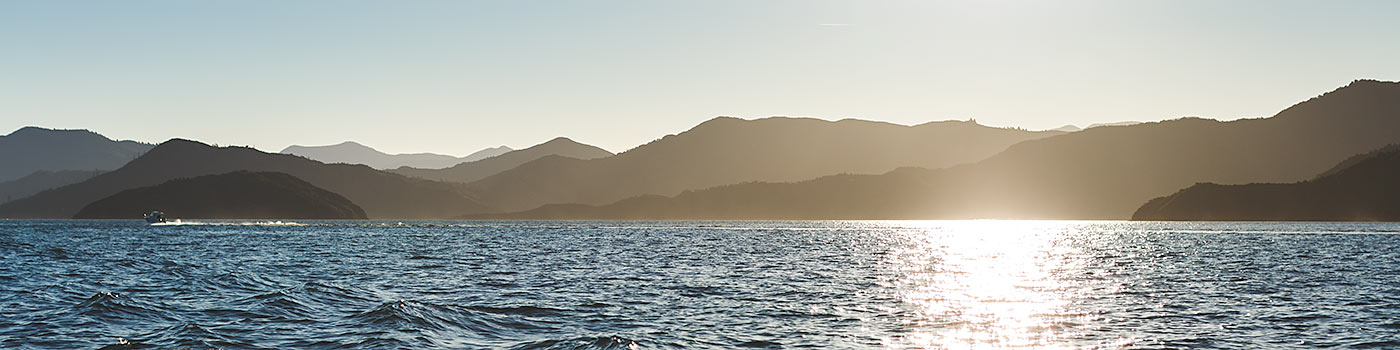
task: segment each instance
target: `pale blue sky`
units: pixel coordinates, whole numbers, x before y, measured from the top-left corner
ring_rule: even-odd
[[[0,1],[0,134],[28,125],[90,129],[114,138],[156,142],[177,137],[277,151],[290,144],[319,145],[355,140],[388,152],[434,152],[461,155],[500,144],[521,148],[561,135],[619,152],[721,115],[751,118],[779,115],[880,120],[906,124],[973,117],[984,124],[1044,129],[1071,124],[1200,116],[1219,119],[1268,116],[1287,106],[1361,78],[1400,81],[1400,1],[337,1]]]

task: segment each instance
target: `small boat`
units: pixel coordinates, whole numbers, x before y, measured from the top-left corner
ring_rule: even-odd
[[[166,222],[166,218],[164,217],[164,213],[160,211],[152,211],[152,212],[145,214],[144,218],[146,222],[151,223],[162,223]]]

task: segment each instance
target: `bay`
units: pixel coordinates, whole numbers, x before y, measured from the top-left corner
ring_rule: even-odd
[[[1227,223],[1080,221],[518,222],[438,221],[193,221],[154,226],[134,221],[0,221],[0,347],[24,349],[122,348],[187,349],[398,349],[943,348],[1391,348],[1400,346],[1400,225],[1393,223]]]

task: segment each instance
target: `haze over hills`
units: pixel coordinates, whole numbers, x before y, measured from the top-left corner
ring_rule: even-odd
[[[0,205],[0,218],[70,218],[88,204],[127,189],[150,186],[178,178],[220,174],[241,170],[282,172],[289,174],[321,188],[340,194],[362,208],[370,218],[442,218],[469,212],[488,211],[492,209],[462,195],[462,186],[406,177],[376,170],[363,165],[325,164],[293,155],[271,154],[244,147],[215,147],[189,140],[173,139],[158,146],[124,166],[86,181],[58,188]]]
[[[512,151],[496,156],[476,161],[458,164],[444,169],[425,169],[409,167],[403,167],[390,171],[402,175],[439,181],[466,183],[475,181],[514,168],[522,164],[545,157],[554,156],[585,160],[612,156],[612,153],[601,148],[576,142],[563,136],[525,149]]]
[[[57,130],[34,127],[24,127],[4,136],[0,136],[0,165],[0,182],[17,179],[32,174],[37,171],[81,170],[86,171],[116,169],[150,149],[153,145],[131,141],[115,141],[88,130]]]
[[[1392,152],[1400,152],[1400,144],[1392,144],[1381,148],[1365,153],[1355,155],[1342,161],[1328,170],[1316,176],[1314,180],[1332,175],[1348,169],[1359,163],[1363,162],[1384,154]]]
[[[366,219],[365,212],[343,196],[317,187],[285,173],[236,171],[224,174],[175,179],[153,186],[128,189],[84,206],[74,217],[81,219],[128,219],[140,217],[145,212],[152,210],[165,210],[168,217],[186,219]]]
[[[1039,132],[982,126],[970,121],[932,122],[913,126],[849,119],[834,122],[810,118],[773,117],[754,120],[721,117],[704,122],[685,132],[668,136],[611,157],[588,160],[546,157],[470,184],[475,197],[504,210],[524,210],[551,203],[601,204],[643,194],[674,195],[685,190],[754,181],[800,181],[840,173],[881,173],[905,166],[936,168],[977,161],[1018,142],[1061,134],[1057,132]]]
[[[464,157],[457,157],[448,155],[429,153],[395,154],[388,154],[352,141],[347,141],[339,144],[323,146],[307,146],[293,145],[285,148],[279,153],[297,155],[325,163],[363,164],[376,169],[393,169],[406,166],[418,168],[437,169],[450,167],[461,163],[474,161],[492,157],[512,151],[510,147],[502,146],[480,150]]]
[[[1073,125],[1066,125],[1053,129],[1049,129],[1050,131],[1075,132],[1087,129],[1106,126],[1126,126],[1140,124],[1142,122],[1132,121],[1123,121],[1121,122],[1095,123],[1083,128]]]
[[[84,181],[105,172],[101,170],[67,170],[53,171],[41,170],[21,178],[0,183],[0,204],[22,198],[50,189]]]
[[[1217,220],[1240,221],[1400,221],[1400,164],[1400,148],[1393,146],[1350,159],[1315,179],[1291,184],[1264,184],[1222,185],[1210,183],[1197,184],[1170,195],[1150,200],[1133,214],[1133,220]]]
[[[1095,123],[1083,128],[1086,129],[1108,126],[1129,126],[1138,124],[1142,124],[1142,122],[1132,121],[1123,121],[1119,122]]]
[[[297,156],[265,153],[242,147],[214,147],[187,140],[170,140],[116,170],[78,182],[79,172],[38,172],[21,180],[0,183],[0,196],[13,188],[38,194],[0,204],[0,218],[67,218],[90,203],[128,189],[151,186],[178,178],[222,174],[239,170],[282,172],[349,199],[373,218],[443,218],[472,213],[473,217],[599,219],[957,219],[980,218],[1055,219],[1127,219],[1145,202],[1197,184],[1289,183],[1344,174],[1371,158],[1350,156],[1400,142],[1400,83],[1360,80],[1284,109],[1273,117],[1225,122],[1197,118],[1097,126],[1070,133],[984,127],[973,122],[947,121],[908,126],[857,120],[830,121],[780,117],[749,120],[721,117],[619,154],[560,138],[526,149],[442,169],[398,168],[391,172],[467,183],[449,183],[417,179],[359,165],[325,164]],[[115,142],[90,132],[24,128],[0,139],[1,152],[48,143],[60,153],[74,149],[125,150],[135,142]],[[28,152],[6,152],[20,163],[50,152],[42,147]],[[1209,184],[1191,193],[1226,193]],[[37,188],[72,183],[40,193]]]
[[[551,206],[532,211],[493,217],[532,218],[876,219],[962,219],[973,218],[1128,219],[1141,203],[1199,182],[1232,184],[1258,182],[1292,182],[1308,179],[1349,156],[1400,141],[1400,83],[1361,80],[1288,108],[1269,118],[1224,122],[1194,118],[1120,126],[1101,126],[1063,135],[1023,142],[979,163],[942,170],[904,169],[877,176],[842,175],[790,184],[756,183],[733,185],[686,193],[673,198],[657,197],[636,198],[605,206]]]

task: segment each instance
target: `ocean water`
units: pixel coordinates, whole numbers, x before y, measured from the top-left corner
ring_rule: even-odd
[[[0,221],[0,349],[486,349],[990,348],[1400,348],[1400,225],[1389,223],[1189,223],[986,221],[876,222],[192,222],[154,227],[134,221]]]

